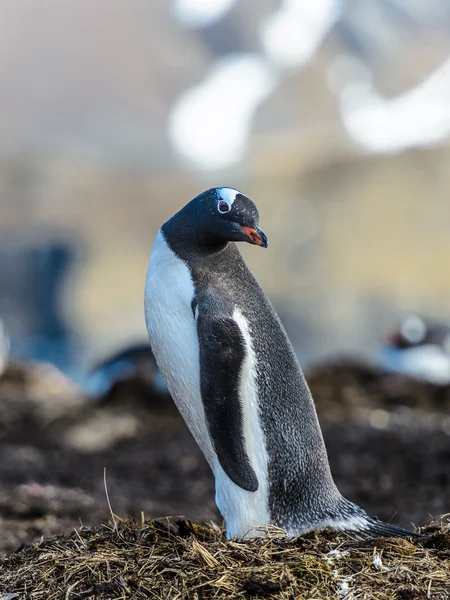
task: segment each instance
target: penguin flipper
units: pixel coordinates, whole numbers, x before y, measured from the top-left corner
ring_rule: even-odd
[[[242,366],[246,358],[246,348],[244,339],[239,326],[232,317],[220,317],[198,307],[197,328],[200,350],[200,373],[201,393],[208,427],[212,443],[220,464],[224,471],[234,483],[245,490],[253,492],[258,489],[258,479],[251,465],[246,449],[243,425],[243,409],[240,396]]]

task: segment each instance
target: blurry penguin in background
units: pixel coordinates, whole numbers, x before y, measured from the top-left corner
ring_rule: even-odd
[[[150,346],[147,342],[127,347],[109,356],[98,363],[80,383],[84,391],[94,400],[130,395],[139,396],[152,408],[170,406],[170,396],[157,366],[156,361]]]
[[[409,315],[397,325],[389,329],[385,335],[382,349],[379,357],[381,366],[389,371],[405,375],[437,385],[445,386],[450,384],[450,325],[430,321],[416,315]]]
[[[64,291],[71,280],[85,248],[79,239],[68,236],[65,231],[52,230],[31,233],[18,231],[8,237],[2,236],[0,251],[0,373],[3,378],[25,386],[24,390],[30,389],[30,381],[41,381],[43,386],[60,389],[60,382],[65,381],[63,388],[78,397],[86,397],[93,401],[108,400],[110,394],[116,397],[139,397],[151,407],[161,401],[167,403],[170,398],[157,367],[149,343],[129,344],[92,367],[92,362],[86,364],[85,355],[90,354],[88,341],[82,339],[74,329],[64,306]]]

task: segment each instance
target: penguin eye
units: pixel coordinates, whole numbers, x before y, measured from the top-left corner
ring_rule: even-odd
[[[218,208],[219,212],[224,213],[222,214],[230,212],[231,208],[229,204],[225,201],[219,201],[218,204]]]

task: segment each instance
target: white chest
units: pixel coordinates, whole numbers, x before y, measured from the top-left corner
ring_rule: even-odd
[[[195,290],[190,271],[184,262],[177,257],[169,247],[160,230],[154,243],[147,274],[145,290],[145,317],[152,349],[167,386],[177,406],[212,468],[215,456],[206,427],[203,405],[201,400],[200,381],[199,346],[192,306]]]

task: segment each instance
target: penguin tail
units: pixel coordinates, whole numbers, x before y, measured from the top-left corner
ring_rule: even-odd
[[[372,538],[382,537],[413,537],[417,538],[424,537],[424,535],[416,532],[405,529],[368,517],[365,520],[367,526],[360,532]]]

